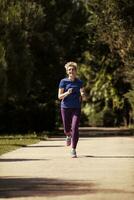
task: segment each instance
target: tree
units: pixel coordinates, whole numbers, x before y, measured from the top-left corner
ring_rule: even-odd
[[[55,0],[47,1],[41,0],[37,1],[33,0],[24,0],[20,1],[14,0],[9,1],[5,0],[1,0],[0,3],[0,89],[0,119],[1,123],[0,130],[8,129],[23,130],[34,130],[38,131],[54,129],[55,124],[59,125],[57,114],[59,110],[59,101],[57,101],[57,92],[60,79],[65,76],[64,64],[68,61],[72,60],[78,62],[80,76],[84,82],[88,102],[84,102],[82,108],[83,124],[98,125],[122,125],[124,120],[129,122],[129,115],[134,111],[133,96],[133,76],[131,72],[133,71],[133,22],[133,12],[134,4],[132,0],[104,0],[100,2],[99,0]],[[120,113],[123,113],[124,119]]]
[[[98,0],[88,1],[88,4],[87,4],[89,12],[93,14],[90,17],[87,26],[88,31],[89,29],[89,37],[87,38],[89,46],[88,50],[83,53],[82,61],[84,64],[84,70],[82,63],[80,70],[80,74],[85,77],[87,83],[86,86],[88,101],[83,109],[84,112],[88,115],[90,120],[92,112],[98,114],[99,111],[101,116],[103,111],[110,109],[110,113],[116,114],[115,119],[115,123],[113,120],[113,125],[121,124],[122,119],[120,119],[120,112],[124,113],[125,121],[128,121],[128,115],[130,108],[129,104],[124,95],[131,87],[130,82],[126,81],[126,75],[125,71],[129,58],[131,54],[129,49],[132,49],[132,26],[131,24],[126,31],[126,21],[132,21],[132,16],[130,15],[126,18],[123,12],[127,10],[128,6],[132,9],[133,5],[132,1],[119,1],[109,0],[107,1],[103,0],[100,5]],[[101,125],[106,125],[102,123]],[[121,9],[121,5],[123,6]]]

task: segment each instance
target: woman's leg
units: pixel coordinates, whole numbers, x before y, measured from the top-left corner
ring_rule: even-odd
[[[73,109],[72,118],[72,148],[75,149],[76,149],[77,143],[78,143],[79,135],[78,126],[79,128],[80,116],[81,110],[78,108],[79,109],[75,108],[77,109]]]
[[[63,124],[64,132],[66,136],[71,136],[71,128],[72,118],[72,114],[71,109],[67,108],[61,108],[61,113]]]

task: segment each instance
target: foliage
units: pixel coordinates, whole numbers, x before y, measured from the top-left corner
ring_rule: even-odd
[[[133,65],[133,38],[134,40],[133,31],[133,13],[128,11],[134,7],[134,3],[131,1],[120,1],[109,0],[107,1],[103,0],[100,5],[98,0],[93,1],[88,1],[88,5],[89,11],[92,15],[91,19],[87,25],[89,32],[89,36],[90,40],[86,41],[89,43],[89,49],[84,52],[83,56],[81,61],[85,63],[84,68],[83,67],[83,63],[80,68],[80,74],[82,78],[84,77],[86,83],[85,88],[87,93],[88,109],[86,104],[86,110],[91,108],[94,109],[94,113],[97,113],[96,106],[94,105],[100,104],[101,112],[105,108],[111,108],[119,119],[118,113],[122,112],[127,119],[125,120],[129,121],[130,104],[132,104],[132,99],[128,97],[129,103],[128,102],[125,95],[131,87],[133,78],[131,77],[128,82],[127,72]],[[125,12],[128,12],[130,14],[126,16]],[[89,112],[87,115],[90,116]]]
[[[133,71],[134,62],[133,58],[134,54],[134,13],[133,15],[134,4],[134,0],[101,0],[84,0],[53,0],[49,1],[41,0],[37,1],[33,0],[9,0],[0,0],[0,122],[0,130],[15,131],[20,130],[24,131],[33,130],[40,131],[53,129],[61,124],[59,117],[59,102],[57,102],[57,96],[58,84],[61,78],[65,77],[64,65],[67,61],[72,60],[78,62],[79,67],[78,71],[79,75],[84,82],[87,102],[83,102],[82,111],[82,121],[83,125],[92,118],[89,125],[93,125],[98,118],[96,124],[105,125],[105,115],[106,110],[110,110],[108,117],[110,121],[111,125],[122,125],[130,122],[130,117],[134,118],[134,104],[133,100],[134,94],[134,78]],[[123,113],[123,118],[119,113]],[[91,109],[94,114],[91,115]]]

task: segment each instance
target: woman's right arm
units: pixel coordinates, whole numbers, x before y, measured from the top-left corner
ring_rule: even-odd
[[[64,88],[59,88],[58,93],[58,98],[61,100],[68,96],[68,95],[72,93],[72,88],[69,88],[68,91],[64,92]]]

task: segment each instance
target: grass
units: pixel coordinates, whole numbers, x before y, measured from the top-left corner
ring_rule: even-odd
[[[0,155],[2,155],[3,154],[11,151],[21,147],[25,147],[25,146],[39,142],[41,140],[46,140],[47,138],[47,136],[45,135],[39,135],[35,133],[32,133],[28,134],[14,134],[16,135],[12,134],[8,135],[5,134],[0,136]]]

